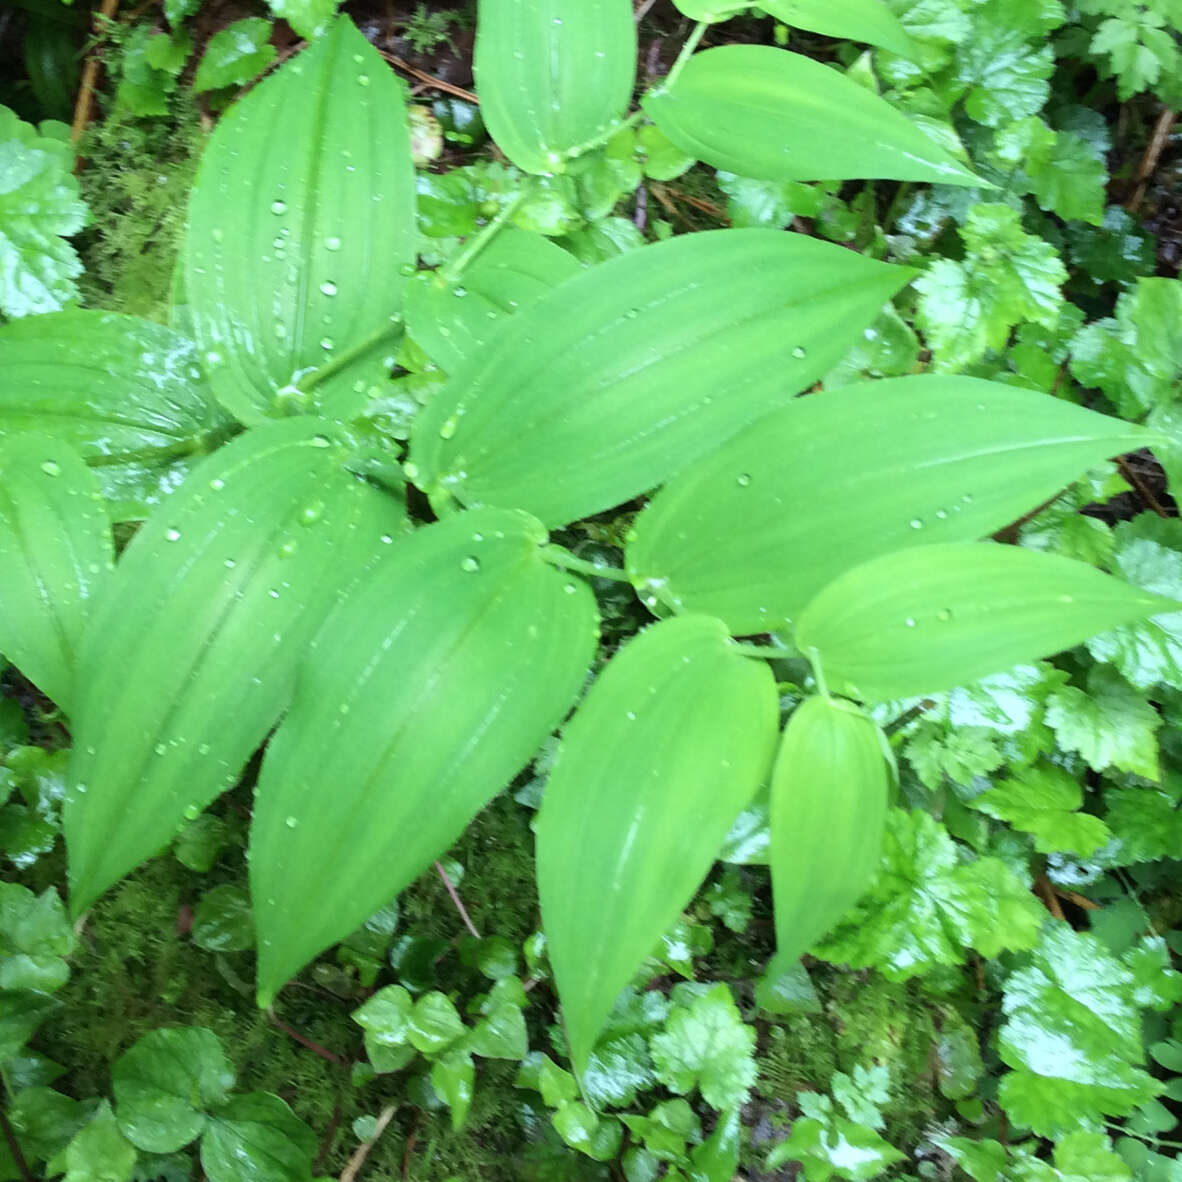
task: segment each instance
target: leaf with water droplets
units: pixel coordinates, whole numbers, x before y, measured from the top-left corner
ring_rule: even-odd
[[[548,781],[537,821],[538,880],[544,928],[576,1069],[584,1072],[597,1035],[617,997],[700,886],[739,811],[752,799],[770,765],[778,721],[778,702],[770,667],[733,651],[722,623],[704,616],[683,616],[656,624],[628,643],[606,667],[565,729],[557,761]]]
[[[333,602],[374,554],[380,535],[398,533],[405,513],[400,503],[359,481],[342,466],[352,446],[345,431],[309,418],[283,420],[251,431],[206,460],[128,544],[80,653],[69,784],[63,812],[74,914],[81,912],[114,882],[168,843],[183,823],[236,781],[246,761],[266,736],[289,701],[299,657]]]
[[[474,68],[482,116],[496,143],[513,163],[531,174],[561,172],[568,152],[602,134],[627,108],[635,81],[637,42],[631,0],[479,0]]]
[[[628,569],[636,588],[669,606],[719,615],[738,636],[783,628],[821,587],[849,567],[891,551],[939,542],[974,541],[1002,528],[1104,458],[1145,445],[1152,437],[1139,428],[1042,394],[972,378],[920,376],[856,385],[802,399],[764,418],[670,482],[640,514],[627,550]]]
[[[414,211],[413,176],[405,103],[399,83],[377,52],[344,16],[319,40],[253,89],[221,118],[205,149],[193,189],[182,259],[194,329],[213,389],[226,408],[247,423],[281,411],[276,404],[321,408],[334,417],[349,418],[363,405],[365,386],[385,372],[381,363],[396,328],[405,282],[399,265],[413,257]]]
[[[268,749],[257,788],[251,842],[251,883],[259,935],[259,996],[267,1005],[281,985],[325,947],[346,936],[416,877],[456,839],[475,813],[523,767],[570,706],[583,683],[597,638],[597,619],[591,590],[543,561],[544,528],[523,513],[487,510],[462,514],[422,529],[388,549],[334,612],[307,651],[293,704]]]
[[[0,650],[25,676],[68,713],[72,707],[77,654],[97,596],[105,587],[112,569],[114,554],[110,527],[97,481],[75,451],[65,442],[38,433],[14,436],[0,443]]]
[[[114,522],[141,518],[183,479],[195,460],[227,438],[232,423],[215,401],[201,372],[194,343],[172,330],[135,317],[97,311],[73,310],[30,318],[0,327],[0,436],[32,431],[48,433],[76,448],[96,474]]]
[[[294,1114],[285,1101],[270,1093],[252,1092],[234,1097],[211,1113],[200,1147],[201,1167],[210,1182],[301,1182],[311,1177],[311,1164],[318,1145],[317,1135]]]
[[[780,408],[831,367],[911,272],[802,235],[752,229],[700,233],[637,249],[576,275],[505,322],[492,345],[457,370],[416,421],[412,434],[413,480],[432,493],[454,496],[470,508],[482,504],[525,509],[552,527],[612,507],[662,482],[768,412]],[[443,429],[454,417],[457,429]]]
[[[901,699],[965,685],[1024,662],[1057,653],[1109,628],[1180,608],[1176,602],[1130,586],[1077,561],[996,544],[948,543],[895,552],[855,566],[822,589],[805,607],[796,626],[796,643],[816,660],[830,682],[842,682],[860,697],[885,700]]]
[[[768,45],[726,45],[693,55],[671,84],[649,92],[642,103],[645,111],[678,148],[711,166],[744,176],[770,180],[828,180],[870,178],[928,181],[948,185],[989,187],[954,156],[885,100],[827,65]]]

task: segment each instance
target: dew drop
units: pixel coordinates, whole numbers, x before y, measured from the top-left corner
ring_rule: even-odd
[[[792,355],[795,359],[800,360],[804,359],[807,355],[804,347],[800,346],[795,346],[792,351]]]
[[[209,487],[214,491],[221,491],[225,486],[225,481],[221,478],[214,478],[209,483]]]
[[[456,286],[453,291],[453,295],[457,298],[465,298],[468,294],[468,290],[462,286]]]
[[[456,416],[452,415],[442,423],[439,431],[440,437],[446,440],[453,438],[456,433],[458,426],[458,420]]]
[[[294,539],[285,542],[279,549],[279,554],[281,558],[290,558],[295,554],[298,548],[297,543]]]
[[[210,365],[219,365],[222,361],[222,355],[218,352],[214,350],[210,350],[205,353],[205,361]]]
[[[277,339],[284,340],[287,336],[287,328],[285,324],[279,321],[274,324],[274,333]]]
[[[273,599],[277,599],[280,597],[280,593],[278,589],[273,588],[268,591],[269,596]]]
[[[326,351],[331,351],[335,348],[335,344],[331,338],[326,337],[321,339],[320,343],[320,347]]]
[[[224,565],[227,569],[231,569],[235,568],[237,564],[235,559],[231,558],[224,559]]]
[[[221,242],[223,239],[223,233],[222,228],[216,227],[211,230],[211,237],[214,242]]]
[[[363,86],[368,86],[370,81],[369,75],[365,74],[360,74],[357,79],[359,84]]]
[[[909,522],[909,526],[911,529],[918,530],[923,527],[923,521],[919,518],[912,518]]]
[[[155,744],[154,751],[157,756],[164,756],[167,752],[168,749],[166,744],[162,742]]]
[[[195,804],[189,804],[184,810],[183,815],[188,820],[195,820],[200,814],[201,810],[199,806]]]
[[[412,263],[407,263],[399,266],[399,274],[405,277],[413,277],[417,272],[417,267]]]
[[[406,477],[412,481],[416,481],[420,474],[418,467],[413,461],[408,461],[403,466],[403,470]]]
[[[937,619],[942,622],[947,622],[952,619],[952,614],[950,610],[946,608],[938,610],[937,615]]]
[[[339,250],[341,246],[341,239],[336,236],[330,236],[325,241],[325,247],[328,251],[335,252]]]
[[[294,816],[288,816],[285,821],[286,828],[292,829],[296,828],[298,824],[298,819]]]
[[[904,622],[906,627],[910,628],[914,628],[916,626],[916,622],[915,618],[907,617]]]
[[[271,212],[277,215],[281,215],[285,213],[287,209],[287,205],[283,200],[277,199],[270,205]]]
[[[626,718],[630,721],[635,721],[636,717],[636,712],[630,710],[626,712]]]
[[[388,534],[381,535],[379,540],[382,544],[386,545],[390,545],[393,541],[393,537]]]
[[[943,520],[947,519],[948,515],[947,510],[941,509],[936,512],[935,516],[939,520]]]
[[[331,441],[325,435],[316,435],[311,438],[310,442],[311,446],[318,448],[327,448],[331,446]]]
[[[181,538],[181,534],[179,530],[175,528],[170,528],[166,530],[165,537],[168,542],[176,542]]]
[[[321,519],[324,508],[323,502],[317,501],[308,504],[300,511],[300,522],[304,525],[310,525],[315,523]]]
[[[742,487],[748,487],[751,483],[751,476],[747,473],[741,473],[736,478],[736,483]]]
[[[574,594],[577,590],[576,584],[572,582],[564,583],[564,592],[568,594]]]
[[[461,569],[469,573],[474,573],[480,569],[480,564],[478,559],[473,556],[466,556],[461,563]]]
[[[60,474],[60,465],[56,462],[51,460],[47,460],[40,465],[41,470],[48,476],[54,477]]]
[[[324,281],[319,286],[321,293],[329,297],[336,296],[338,289],[336,284],[331,281]]]
[[[637,319],[640,313],[638,308],[629,308],[625,314],[627,319],[633,320]]]

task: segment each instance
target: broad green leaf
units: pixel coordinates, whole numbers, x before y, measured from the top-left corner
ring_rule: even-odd
[[[508,320],[492,346],[458,370],[415,422],[407,474],[433,496],[452,495],[471,508],[483,504],[526,509],[551,527],[609,508],[658,484],[761,416],[783,405],[830,367],[911,273],[803,236],[755,229],[698,233],[635,250],[581,273]]]
[[[1098,226],[1103,222],[1107,173],[1102,156],[1079,136],[1071,132],[1056,132],[1035,115],[1000,128],[996,138],[995,156],[1014,175],[1011,182],[1019,192],[1031,192],[1044,210],[1052,211],[1065,220],[1079,219]]]
[[[285,406],[324,408],[332,417],[351,417],[364,403],[364,385],[389,369],[383,366],[401,309],[406,267],[413,256],[414,196],[407,118],[400,85],[378,53],[346,18],[341,17],[322,38],[256,87],[222,117],[205,148],[192,193],[182,260],[194,331],[215,394],[236,417],[251,424]]]
[[[757,7],[786,24],[839,39],[860,41],[889,50],[906,58],[915,58],[917,48],[889,7],[880,0],[757,0]]]
[[[6,107],[0,105],[0,157],[3,161],[4,182],[0,197],[0,314],[13,319],[57,310],[78,296],[75,280],[84,268],[73,247],[63,239],[82,230],[88,219],[88,208],[80,198],[78,180],[73,176],[74,154],[69,143],[52,135],[41,134]]]
[[[831,68],[806,57],[768,46],[726,45],[693,55],[671,84],[650,92],[643,101],[644,110],[677,147],[710,165],[739,175],[771,180],[832,180],[864,178],[928,181],[942,184],[989,187],[926,133],[879,96]]]
[[[602,135],[627,108],[635,81],[637,40],[630,0],[479,0],[474,69],[484,123],[509,160],[529,173],[544,174],[562,171],[565,157],[580,146]]]
[[[997,127],[1013,120],[1037,113],[1045,104],[1050,92],[1049,78],[1054,71],[1055,53],[1045,37],[1038,37],[1039,44],[1032,44],[1027,31],[1015,26],[1015,21],[999,11],[1003,7],[995,0],[980,6],[970,34],[956,49],[956,81],[967,89],[964,104],[965,112],[975,121],[990,127]],[[1030,11],[1031,5],[1021,2],[1011,8]]]
[[[44,1086],[33,1086],[22,1089],[7,1106],[7,1121],[18,1136],[18,1142],[29,1159],[43,1161],[53,1157],[64,1149],[78,1130],[86,1124],[96,1105],[94,1101],[83,1102]]]
[[[268,0],[268,6],[274,15],[287,21],[301,37],[310,40],[320,37],[328,27],[337,9],[338,0]]]
[[[262,1092],[252,1092],[232,1098],[211,1113],[200,1147],[201,1167],[210,1182],[243,1182],[247,1177],[253,1182],[306,1182],[318,1145],[318,1137],[279,1096]]]
[[[700,616],[685,616],[658,623],[631,641],[608,664],[569,723],[537,817],[538,881],[544,926],[575,1068],[585,1070],[596,1036],[618,995],[702,883],[736,815],[753,797],[767,771],[775,741],[778,707],[770,668],[734,652],[720,621]]]
[[[105,588],[115,559],[110,526],[96,479],[69,444],[42,434],[17,435],[0,443],[0,650],[25,676],[68,713],[72,705],[77,655],[98,594]]]
[[[206,1129],[209,1110],[225,1102],[234,1082],[234,1072],[215,1034],[204,1027],[182,1027],[151,1030],[115,1061],[110,1074],[120,1130],[135,1147],[153,1153],[168,1153],[184,1147]]]
[[[221,29],[210,38],[198,67],[193,87],[195,93],[243,84],[250,81],[269,65],[276,55],[275,47],[270,42],[273,27],[270,21],[257,17],[251,17],[238,20]]]
[[[994,544],[950,543],[894,552],[859,565],[827,585],[805,606],[796,628],[797,645],[816,656],[828,678],[842,681],[867,697],[890,700],[951,689],[1038,657],[1054,654],[1118,624],[1177,609],[1175,601],[1135,589],[1084,564],[1067,559]]]
[[[883,752],[885,740],[874,723],[849,703],[815,696],[802,703],[791,716],[778,752],[771,783],[771,865],[777,948],[774,972],[784,970],[812,946],[860,897],[879,867],[888,801],[888,774]]]
[[[74,310],[0,325],[0,435],[43,431],[73,446],[95,471],[115,522],[142,517],[180,482],[196,458],[227,439],[231,422],[214,400],[201,373],[194,344],[168,328],[133,317],[104,312]]]
[[[484,350],[503,328],[503,318],[536,301],[580,269],[575,257],[538,234],[510,228],[499,233],[465,270],[461,281],[450,281],[442,274],[421,273],[406,296],[406,319],[409,333],[433,361],[449,373],[459,369],[464,362]]]
[[[249,899],[244,889],[233,883],[223,883],[204,894],[198,902],[193,914],[192,939],[197,946],[209,952],[230,952],[247,950],[254,945],[254,931]]]
[[[439,1099],[449,1106],[452,1131],[457,1131],[463,1127],[473,1095],[475,1068],[471,1054],[460,1047],[442,1055],[432,1063],[430,1075],[431,1085]]]
[[[670,482],[639,515],[627,551],[628,570],[639,591],[675,608],[719,615],[737,635],[782,628],[822,586],[852,566],[891,551],[939,542],[972,541],[989,535],[1050,496],[1099,460],[1141,446],[1149,437],[1135,427],[1048,396],[977,379],[921,376],[858,385],[800,399],[761,420]]]
[[[63,815],[75,915],[86,909],[107,887],[167,844],[181,826],[231,784],[289,702],[302,652],[334,600],[404,521],[402,505],[361,482],[341,466],[350,445],[343,432],[313,418],[280,421],[250,432],[205,461],[130,542],[117,567],[80,655],[70,779]]]
[[[121,1134],[109,1103],[105,1099],[91,1120],[76,1133],[65,1150],[64,1161],[66,1169],[65,1182],[128,1182],[132,1177],[137,1157],[136,1148]]]
[[[70,972],[66,959],[74,950],[76,942],[73,930],[59,897],[53,888],[47,888],[40,896],[18,883],[0,883],[0,991],[13,992],[27,990],[45,994],[55,992],[67,982]]]
[[[393,547],[340,604],[306,654],[294,703],[268,749],[257,789],[251,843],[251,883],[260,940],[259,991],[263,1004],[314,955],[349,933],[406,886],[456,839],[475,813],[523,767],[575,699],[594,653],[598,625],[591,590],[543,561],[544,530],[524,513],[491,511],[462,514],[419,531]]]
[[[673,0],[675,7],[684,15],[695,21],[704,21],[710,23],[724,21],[752,7],[752,0]]]

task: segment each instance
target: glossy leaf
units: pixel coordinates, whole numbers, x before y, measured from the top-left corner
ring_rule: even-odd
[[[866,698],[897,699],[946,690],[1060,651],[1119,624],[1178,609],[1176,602],[1135,588],[1073,560],[996,544],[951,543],[899,551],[859,565],[826,586],[804,608],[796,628],[796,643],[807,653],[815,653],[828,680],[843,682]]]
[[[575,699],[594,653],[598,625],[590,588],[543,561],[544,530],[524,513],[491,510],[464,514],[428,527],[394,546],[339,605],[308,651],[293,705],[268,750],[257,790],[251,841],[251,885],[260,936],[259,989],[261,1004],[318,952],[346,936],[406,886],[452,844],[477,811],[520,770]]]
[[[69,445],[46,435],[18,435],[0,443],[0,652],[60,707],[69,711],[73,696],[76,657],[96,598],[110,576],[114,555],[110,526],[96,479]]]
[[[532,174],[560,172],[565,154],[602,134],[628,107],[635,78],[637,43],[631,0],[479,0],[474,69],[484,123],[500,148],[514,164]]]
[[[551,527],[604,510],[653,487],[767,412],[785,405],[794,394],[827,371],[911,273],[800,235],[753,229],[705,232],[638,249],[577,275],[507,322],[490,348],[457,371],[415,422],[408,475],[432,495],[450,494],[471,508],[483,504],[526,509]]]
[[[184,280],[204,364],[219,400],[243,422],[256,422],[282,404],[320,408],[335,417],[350,417],[365,401],[353,387],[384,372],[381,362],[401,311],[405,267],[413,257],[414,210],[413,175],[405,105],[399,83],[376,51],[347,18],[339,18],[321,39],[262,82],[221,118],[204,151],[192,193],[183,252]]]
[[[771,865],[777,947],[775,972],[786,970],[857,901],[879,867],[888,799],[888,777],[880,732],[872,721],[847,702],[820,697],[807,698],[792,714],[781,743],[771,781]]]
[[[254,1182],[289,1182],[311,1178],[310,1164],[317,1151],[318,1137],[279,1096],[263,1092],[252,1092],[234,1097],[210,1114],[208,1128],[201,1140],[200,1155],[201,1167],[209,1182],[237,1182],[248,1177]]]
[[[0,327],[0,436],[29,431],[45,432],[73,446],[94,469],[115,521],[142,517],[184,478],[194,460],[227,438],[231,421],[215,402],[199,367],[195,345],[174,331],[141,319],[107,312],[73,310],[26,319]]]
[[[441,274],[421,273],[406,295],[406,319],[410,335],[443,370],[453,373],[466,361],[483,351],[502,329],[503,318],[535,302],[581,268],[575,257],[539,234],[508,228],[492,239],[465,271],[460,282],[450,281]]]
[[[574,1064],[584,1071],[596,1037],[618,994],[689,901],[710,868],[736,815],[756,792],[770,764],[779,707],[769,666],[735,653],[719,620],[685,615],[651,627],[629,643],[606,667],[567,727],[537,820],[538,882],[544,926]]]
[[[854,40],[878,46],[908,58],[914,58],[918,49],[898,19],[882,0],[759,0],[757,7],[788,25],[840,39]]]
[[[693,55],[671,85],[649,93],[642,102],[645,111],[677,147],[711,166],[744,176],[770,180],[828,180],[878,178],[985,187],[983,182],[885,100],[835,70],[809,58],[772,47],[752,45],[726,45]]]
[[[143,527],[125,550],[81,651],[70,776],[63,816],[70,864],[71,902],[75,915],[87,908],[105,889],[167,843],[180,827],[233,782],[289,701],[299,657],[334,600],[386,538],[400,531],[402,507],[343,470],[347,442],[336,429],[312,419],[292,419],[250,432],[208,459]]]
[[[1042,394],[972,378],[919,376],[864,384],[795,400],[789,407],[766,417],[669,483],[640,514],[626,556],[637,589],[679,609],[716,614],[739,635],[783,628],[819,589],[849,567],[891,551],[936,542],[971,541],[991,534],[1051,496],[1102,459],[1143,446],[1151,438],[1139,428]]]

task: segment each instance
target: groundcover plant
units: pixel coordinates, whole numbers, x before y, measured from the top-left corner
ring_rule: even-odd
[[[977,1178],[1175,1177],[1160,1142],[1177,1089],[1143,1070],[1139,1009],[1167,1012],[1181,993],[1166,941],[1147,920],[1113,948],[1052,918],[1027,889],[1031,853],[1088,857],[1122,835],[1115,814],[1151,812],[1140,861],[1177,856],[1177,789],[1160,768],[1152,732],[1177,716],[1179,567],[1171,522],[1135,518],[1100,538],[1041,541],[1023,528],[1065,531],[1063,517],[1100,496],[1107,460],[1151,449],[1173,470],[1180,303],[1172,280],[1146,280],[1072,343],[1080,378],[1113,400],[1118,418],[1003,371],[960,373],[1007,346],[1015,325],[1045,327],[1052,368],[1066,365],[1051,255],[1020,224],[1015,174],[1056,211],[1056,131],[1023,112],[979,173],[934,100],[901,111],[867,83],[868,55],[846,74],[778,44],[701,45],[711,27],[750,6],[678,3],[693,25],[670,69],[637,100],[637,26],[628,0],[481,0],[474,66],[484,126],[507,162],[440,251],[422,239],[415,208],[446,203],[416,171],[405,89],[348,15],[277,12],[313,39],[226,109],[201,149],[164,325],[119,312],[55,308],[78,269],[63,241],[81,217],[54,129],[0,124],[30,185],[58,188],[53,214],[7,222],[0,334],[0,652],[57,709],[71,749],[50,768],[15,736],[5,782],[27,802],[5,830],[44,824],[12,861],[26,867],[52,848],[58,806],[67,856],[68,896],[7,882],[0,897],[0,1054],[13,1107],[3,1124],[14,1178],[36,1162],[71,1179],[189,1176],[191,1144],[207,1178],[312,1178],[318,1140],[272,1090],[235,1092],[236,1072],[216,1032],[199,1023],[151,1029],[113,1061],[110,1104],[51,1090],[54,1073],[26,1044],[52,1017],[91,908],[181,834],[188,866],[209,869],[226,837],[203,811],[246,780],[249,896],[230,882],[206,894],[193,936],[218,955],[258,947],[254,986],[226,964],[230,987],[273,1015],[281,989],[337,945],[368,991],[356,1013],[368,1060],[352,1083],[414,1069],[423,1106],[444,1104],[459,1130],[473,1100],[476,1058],[522,1061],[517,1087],[537,1091],[559,1138],[591,1163],[618,1160],[626,1178],[730,1179],[738,1168],[755,1041],[725,984],[694,983],[691,911],[717,860],[768,863],[775,945],[752,1004],[781,1015],[815,1006],[804,953],[899,980],[1005,952],[1030,954],[1007,968],[991,1090],[974,1099],[983,1061],[974,1031],[950,1003],[937,1018],[940,1092],[979,1126],[989,1103],[1056,1148],[932,1127],[925,1135],[944,1166]],[[538,232],[571,185],[607,213],[641,176],[671,179],[700,160],[737,201],[805,201],[812,182],[893,181],[964,202],[962,254],[918,268],[768,223],[674,234],[602,258]],[[461,1011],[431,980],[431,955],[395,959],[396,901],[532,762],[544,778],[535,827],[540,931],[525,945],[533,984],[550,975],[560,1009],[551,1044],[570,1072],[530,1047],[514,949],[473,937],[468,960],[494,984]],[[766,1164],[800,1163],[809,1178],[871,1178],[905,1159],[883,1136],[891,1070],[876,1059],[831,1065]],[[759,9],[800,29],[878,46],[886,73],[939,76],[935,40],[910,7],[766,2]],[[884,333],[910,334],[891,301],[917,298],[932,372],[849,359]],[[734,931],[750,920],[751,897],[724,874],[706,905]],[[1083,777],[1115,769],[1108,816],[1083,811]],[[1145,1149],[1113,1153],[1103,1121],[1132,1114]],[[999,98],[980,83],[964,102],[972,119],[997,127]],[[395,1111],[356,1124],[361,1165]],[[1075,674],[1044,660],[1087,641],[1093,661]],[[652,1109],[609,1115],[657,1083],[673,1096]],[[646,993],[654,954],[688,983]],[[1156,1062],[1178,1068],[1178,1030],[1158,1029]],[[707,1129],[684,1098],[696,1091],[715,1116]],[[1160,52],[1164,25],[1135,5]],[[387,959],[399,978],[368,996]],[[1094,35],[1115,50],[1114,15]],[[1061,504],[1079,479],[1097,494]]]

